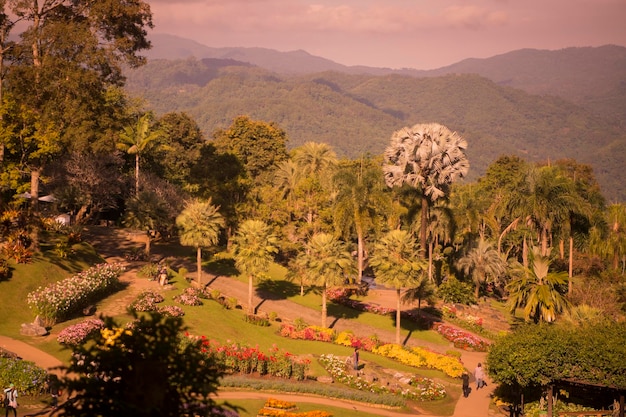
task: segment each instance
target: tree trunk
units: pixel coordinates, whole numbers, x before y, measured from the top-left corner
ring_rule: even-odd
[[[358,266],[357,279],[357,283],[360,284],[362,280],[364,265],[364,242],[362,228],[357,225],[357,258]]]
[[[421,211],[420,234],[420,249],[422,256],[426,256],[427,234],[428,210],[429,210],[427,197],[422,193],[421,202]]]
[[[138,197],[139,193],[139,153],[136,153],[135,156],[135,196]]]
[[[148,258],[148,260],[150,259],[151,247],[151,232],[149,229],[146,234],[146,239],[145,252]]]
[[[198,246],[197,249],[197,277],[198,283],[201,287],[202,285],[202,250],[200,246]]]
[[[396,289],[397,296],[396,315],[396,344],[400,344],[401,322],[401,311],[400,307],[401,303],[401,289],[397,288],[399,289]]]
[[[433,251],[433,242],[430,242],[428,246],[429,249],[428,254],[428,276],[430,283],[434,282],[433,273],[432,253]]]
[[[572,281],[573,275],[573,238],[574,237],[570,236],[569,241],[569,251],[568,274],[569,278],[568,283],[568,295],[571,295],[573,290],[573,285]]]
[[[553,386],[549,384],[548,388],[547,397],[547,417],[553,417]]]
[[[326,284],[325,282],[322,291],[322,328],[327,328],[327,305],[326,288]]]
[[[253,295],[252,297],[253,289],[253,276],[249,274],[248,279],[248,314],[254,314],[253,301]]]

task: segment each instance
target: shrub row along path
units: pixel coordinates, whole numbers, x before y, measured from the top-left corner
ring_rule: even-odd
[[[162,287],[156,282],[137,275],[138,269],[145,263],[125,261],[124,256],[132,248],[139,248],[143,243],[143,236],[112,227],[93,227],[84,236],[108,262],[123,262],[127,267],[126,271],[119,279],[127,285],[125,290],[108,298],[97,306],[98,314],[113,316],[124,313],[128,305],[144,290],[168,291],[168,287]],[[297,304],[285,299],[272,298],[267,294],[255,292],[255,304],[258,313],[275,313],[284,321],[292,321],[299,318],[310,324],[319,324],[321,320],[320,312]],[[472,391],[467,398],[461,397],[457,402],[453,417],[482,417],[493,415],[493,411],[489,409],[489,405],[494,386],[487,378],[488,387],[477,390],[471,376],[471,385]],[[399,417],[407,414],[354,402],[304,395],[280,394],[272,393],[271,397],[293,402],[303,402],[347,408],[382,416]],[[26,343],[0,335],[0,347],[15,353],[21,358],[34,362],[43,368],[56,372],[54,368],[63,365],[58,359]],[[386,331],[342,317],[335,317],[329,313],[328,321],[336,331],[350,330],[359,336],[363,337],[375,334],[382,340],[392,342],[395,338],[395,328]],[[208,282],[209,288],[219,290],[224,296],[237,298],[241,302],[247,299],[247,284],[232,278],[211,275],[204,272],[202,282]],[[377,289],[369,291],[367,302],[374,303],[387,308],[395,308],[396,299],[395,290]],[[175,269],[184,267],[191,271],[195,271],[195,263],[189,259],[173,258],[168,255],[166,246],[155,245],[151,248],[153,255],[163,258],[167,257],[168,264]],[[219,390],[219,399],[229,400],[244,399],[266,399],[270,394],[261,392],[227,391]],[[471,374],[478,363],[485,361],[486,353],[460,351],[463,364]],[[421,346],[439,352],[455,348],[451,345],[443,347],[421,341],[403,331],[404,344],[411,346]],[[34,414],[21,414],[29,411],[22,409],[20,415],[42,415],[42,409]],[[56,334],[50,334],[47,338],[56,338]]]

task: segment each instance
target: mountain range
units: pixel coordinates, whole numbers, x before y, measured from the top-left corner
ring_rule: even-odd
[[[296,147],[308,141],[325,142],[333,146],[339,155],[352,158],[368,153],[374,155],[382,153],[394,131],[417,123],[438,122],[461,134],[469,143],[467,153],[471,166],[469,180],[482,176],[489,164],[502,155],[518,155],[530,161],[541,161],[572,158],[592,166],[605,195],[612,202],[626,202],[626,177],[623,170],[626,165],[626,47],[613,45],[583,48],[568,48],[556,51],[524,49],[484,59],[467,59],[446,67],[430,70],[378,68],[359,66],[345,66],[303,51],[283,52],[261,48],[212,48],[190,40],[167,35],[151,35],[153,48],[147,52],[148,65],[126,72],[128,93],[145,99],[146,107],[158,113],[185,112],[195,119],[208,139],[216,129],[226,128],[236,115],[248,115],[253,119],[276,123],[287,132],[290,147]]]

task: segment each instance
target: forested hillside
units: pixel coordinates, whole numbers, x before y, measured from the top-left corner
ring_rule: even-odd
[[[160,114],[175,111],[184,111],[197,121],[208,139],[216,129],[227,127],[237,115],[248,115],[254,119],[277,122],[288,133],[290,148],[310,141],[330,143],[340,155],[353,158],[364,153],[381,154],[394,130],[417,123],[434,122],[443,124],[463,135],[469,143],[468,154],[471,163],[470,180],[482,174],[489,163],[504,154],[515,154],[532,161],[571,158],[592,165],[607,197],[611,200],[626,201],[622,169],[626,162],[626,134],[613,122],[556,97],[530,95],[520,90],[501,86],[478,75],[451,75],[422,78],[398,75],[354,75],[332,72],[293,76],[281,75],[237,61],[213,59],[198,60],[192,58],[184,60],[155,60],[140,69],[128,72],[127,88],[132,94],[146,99],[148,107]]]

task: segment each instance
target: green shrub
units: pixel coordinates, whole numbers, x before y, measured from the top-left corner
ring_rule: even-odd
[[[270,326],[270,321],[266,318],[251,314],[245,314],[244,317],[244,321],[258,326],[265,327]]]
[[[15,385],[20,395],[35,395],[43,393],[45,389],[45,384],[47,376],[47,372],[32,362],[14,358],[0,358],[0,381],[1,387],[8,387],[11,382]]]
[[[451,276],[439,286],[437,290],[438,295],[444,302],[451,303],[456,303],[469,305],[472,304],[476,304],[472,286],[458,280],[453,276]]]

